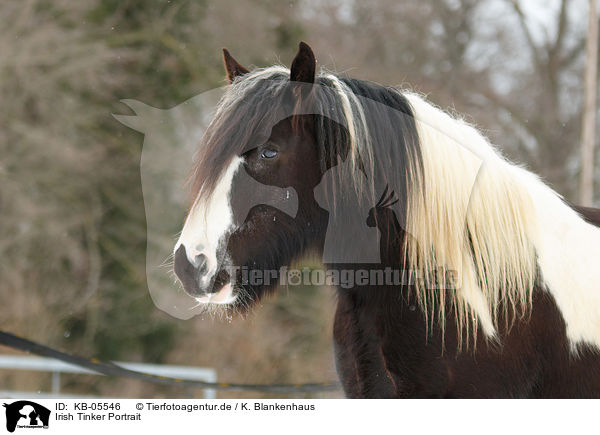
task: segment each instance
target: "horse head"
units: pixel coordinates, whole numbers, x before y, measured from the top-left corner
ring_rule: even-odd
[[[316,65],[314,54],[308,45],[301,43],[289,73],[281,67],[250,71],[241,65],[224,49],[224,62],[230,86],[219,105],[215,115],[203,138],[192,174],[195,195],[182,231],[174,249],[174,269],[186,292],[201,303],[243,307],[260,298],[264,292],[275,287],[277,271],[311,248],[318,247],[328,220],[314,198],[313,190],[331,164],[331,147],[317,147],[316,129],[326,124],[337,144],[344,135],[344,128],[314,115],[306,107],[310,104]],[[249,271],[255,279],[251,283],[247,278]],[[271,278],[265,281],[263,274],[268,274]]]

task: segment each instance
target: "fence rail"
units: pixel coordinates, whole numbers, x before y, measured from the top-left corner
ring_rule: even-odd
[[[0,369],[48,372],[52,374],[51,393],[45,393],[12,391],[0,391],[0,395],[14,397],[12,398],[39,396],[43,394],[50,397],[64,397],[60,392],[61,373],[68,373],[94,375],[105,376],[98,372],[51,358],[41,357],[6,355],[0,355]],[[189,366],[168,365],[128,362],[114,362],[121,367],[131,370],[159,376],[188,379],[214,383],[218,381],[216,370],[209,368]],[[204,390],[204,398],[211,399],[216,397],[216,390],[208,388]]]
[[[97,372],[105,375],[132,379],[164,385],[177,385],[181,387],[198,388],[205,390],[252,391],[259,392],[285,394],[294,393],[310,393],[340,390],[340,385],[336,382],[322,382],[287,384],[259,384],[243,383],[209,382],[201,380],[153,374],[146,371],[139,371],[124,367],[110,361],[100,361],[94,358],[88,358],[73,354],[70,354],[34,341],[16,335],[6,331],[0,331],[0,344],[15,349],[45,357],[56,359],[65,363]]]

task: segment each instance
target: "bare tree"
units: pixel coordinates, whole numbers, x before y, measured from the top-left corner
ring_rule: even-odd
[[[597,58],[598,36],[598,20],[596,0],[589,0],[589,19],[586,49],[585,88],[584,93],[585,97],[582,127],[581,152],[581,166],[579,192],[579,202],[583,205],[590,206],[593,202],[593,180],[595,133],[596,100],[597,86]]]
[[[573,12],[580,0],[561,0],[553,18],[544,12],[544,29],[534,28],[531,11],[523,0],[429,0],[407,0],[400,2],[389,0],[375,0],[368,3],[327,0],[319,3],[320,13],[314,13],[307,24],[309,41],[315,40],[317,52],[331,53],[331,58],[322,59],[325,65],[354,76],[392,85],[409,86],[415,90],[427,93],[429,98],[440,106],[467,115],[467,120],[483,128],[487,135],[514,160],[525,163],[568,198],[574,201],[576,189],[576,168],[581,109],[581,71],[585,39],[580,23],[581,17]]]

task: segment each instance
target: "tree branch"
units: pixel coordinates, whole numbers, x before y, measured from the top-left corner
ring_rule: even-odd
[[[526,17],[521,8],[518,0],[507,0],[511,4],[519,19],[520,26],[524,34],[534,59],[534,61],[539,70],[543,70],[544,66],[541,55],[539,51],[539,47],[536,45],[530,30],[526,22]]]

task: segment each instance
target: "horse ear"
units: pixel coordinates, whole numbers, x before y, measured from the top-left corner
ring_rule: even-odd
[[[231,84],[236,77],[241,76],[250,72],[247,68],[244,67],[240,64],[234,59],[226,48],[223,48],[223,56],[224,64],[227,75],[229,81]]]
[[[316,60],[313,52],[309,45],[303,42],[299,42],[299,50],[292,63],[290,70],[290,80],[292,81],[303,82],[312,84],[315,80]]]

